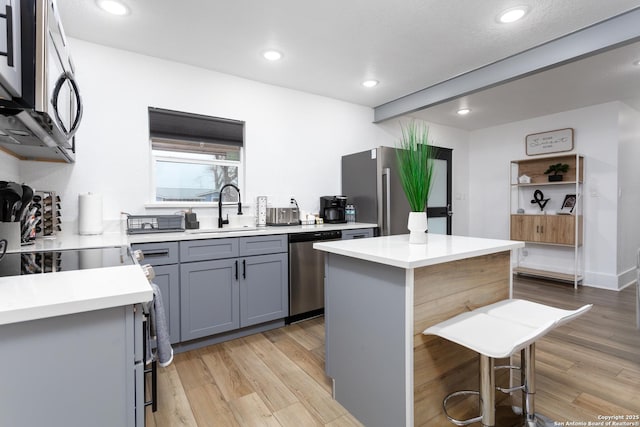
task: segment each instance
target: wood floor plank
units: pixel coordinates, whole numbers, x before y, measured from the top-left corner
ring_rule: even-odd
[[[158,427],[172,427],[187,426],[192,427],[197,425],[179,375],[174,363],[165,368],[160,369],[158,375],[158,396],[159,408],[157,412],[153,415],[155,423]]]
[[[253,389],[260,397],[271,411],[276,411],[286,407],[299,400],[297,398],[274,372],[268,367],[252,349],[253,348],[243,338],[226,342],[222,344],[225,349],[233,359],[243,374],[252,385]]]
[[[309,413],[303,404],[299,402],[297,402],[287,407],[273,413],[274,415],[279,422],[283,427],[317,427],[325,425],[321,423]]]
[[[201,351],[200,356],[207,367],[222,394],[227,401],[231,401],[251,393],[253,390],[250,383],[242,373],[236,364],[222,346],[211,346],[206,349],[214,348],[218,351]]]
[[[186,390],[186,395],[189,400],[192,411],[198,427],[217,427],[221,426],[230,427],[236,427],[241,425],[236,420],[228,402],[226,402],[220,391],[215,384],[208,383],[201,386]]]
[[[235,400],[230,403],[231,408],[239,424],[244,426],[267,427],[281,427],[281,425],[274,416],[273,414],[262,400],[257,393],[252,393]]]

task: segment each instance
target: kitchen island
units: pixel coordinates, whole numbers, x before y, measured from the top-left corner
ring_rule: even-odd
[[[410,245],[407,235],[379,237],[368,239],[314,243],[314,248],[325,252],[325,288],[326,374],[333,379],[334,398],[366,426],[441,426],[449,424],[442,411],[442,398],[452,391],[478,388],[477,354],[438,337],[422,335],[422,331],[432,325],[461,313],[511,296],[511,250],[524,246],[522,242],[429,234],[428,245]]]

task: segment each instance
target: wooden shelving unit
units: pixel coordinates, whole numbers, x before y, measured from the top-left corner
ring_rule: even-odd
[[[522,248],[518,253],[518,265],[513,269],[514,273],[566,282],[572,282],[576,288],[583,278],[582,269],[583,222],[582,209],[582,188],[584,176],[584,158],[577,154],[558,155],[511,161],[510,222],[510,239],[524,241],[529,245],[546,245],[573,251],[573,274],[543,269],[535,269],[520,265],[522,257]],[[569,170],[563,174],[563,181],[549,182],[548,175],[544,174],[550,164],[563,163],[569,165]],[[554,205],[539,208],[529,196],[537,190],[552,192]],[[557,214],[561,204],[560,195],[566,193],[575,195],[575,205],[571,214]],[[518,179],[524,175],[530,178],[530,182],[522,183]]]

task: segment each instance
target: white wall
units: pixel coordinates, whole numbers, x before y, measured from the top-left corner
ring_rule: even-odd
[[[274,204],[287,204],[291,195],[295,196],[303,210],[318,211],[319,196],[340,193],[340,156],[350,152],[360,151],[377,145],[392,143],[387,135],[372,123],[372,109],[328,98],[268,85],[202,69],[72,39],[71,46],[78,71],[78,79],[86,107],[82,124],[77,135],[77,156],[75,165],[63,165],[22,161],[20,174],[23,180],[40,189],[52,189],[62,193],[65,222],[77,218],[77,196],[90,191],[103,194],[105,219],[119,219],[119,212],[145,213],[145,203],[150,202],[150,160],[147,108],[151,106],[246,121],[245,191],[242,198],[250,206],[258,195],[268,195]],[[215,209],[202,209],[200,213],[213,216]]]
[[[618,272],[616,259],[618,247],[618,182],[617,178],[618,158],[618,114],[622,103],[612,102],[471,132],[469,159],[471,179],[469,189],[470,199],[469,234],[478,237],[509,238],[509,161],[526,158],[524,139],[527,134],[568,127],[575,130],[575,150],[585,157],[584,210],[585,231],[584,238],[584,284],[613,289],[618,289]],[[522,261],[532,267],[540,267],[562,272],[572,272],[573,251],[562,248],[531,246],[528,250],[528,258]]]
[[[5,181],[12,181],[21,182],[19,173],[19,169],[20,161],[16,158],[0,150],[0,180]]]
[[[636,280],[636,258],[640,245],[640,222],[638,213],[640,206],[640,112],[621,103],[619,118],[618,182],[618,233],[617,260],[618,284],[620,289]]]
[[[382,145],[393,146],[401,133],[398,121],[389,121],[382,125],[372,124],[373,112],[370,108],[306,93],[269,85],[194,67],[71,39],[71,47],[78,72],[78,78],[85,105],[83,121],[77,134],[77,162],[71,165],[39,162],[5,162],[0,157],[0,165],[19,169],[19,178],[36,188],[58,191],[62,196],[64,220],[75,227],[78,194],[94,192],[104,195],[104,220],[117,220],[122,210],[133,214],[156,213],[172,213],[178,209],[145,209],[145,204],[150,202],[151,172],[147,109],[151,106],[246,121],[245,162],[243,205],[252,206],[256,196],[267,195],[274,206],[287,205],[290,197],[295,196],[303,210],[317,213],[320,196],[340,193],[340,159],[342,155]],[[467,152],[468,132],[431,124],[430,129],[434,144],[454,149],[454,191],[459,197],[454,202],[454,234],[467,234]],[[215,208],[199,208],[195,212],[211,221],[218,214]]]

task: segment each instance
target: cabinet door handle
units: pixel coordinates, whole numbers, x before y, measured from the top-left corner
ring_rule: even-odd
[[[243,260],[243,279],[246,279],[246,260]]]
[[[235,279],[237,282],[238,278],[238,260],[235,260]]]
[[[542,235],[544,232],[544,226],[540,226],[541,231],[540,232]]]
[[[538,224],[536,227],[536,233],[539,233],[540,232],[539,229],[540,226]]]

